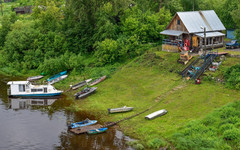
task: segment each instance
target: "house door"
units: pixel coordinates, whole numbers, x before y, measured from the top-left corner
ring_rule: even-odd
[[[47,88],[44,88],[44,93],[47,93]]]

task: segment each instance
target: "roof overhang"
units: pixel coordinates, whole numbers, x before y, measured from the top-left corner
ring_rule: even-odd
[[[183,34],[184,33],[188,33],[184,31],[170,30],[165,30],[161,32],[160,33],[160,34],[174,36],[179,36]]]
[[[219,37],[224,36],[226,35],[220,32],[207,32],[206,35],[206,37]],[[198,34],[194,34],[197,36],[204,38],[204,33],[196,33]]]

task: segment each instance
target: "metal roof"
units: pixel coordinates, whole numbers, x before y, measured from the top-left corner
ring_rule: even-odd
[[[9,85],[10,85],[17,84],[15,85],[24,84],[28,84],[30,82],[28,81],[10,81],[6,84]]]
[[[206,37],[215,37],[224,36],[226,35],[220,32],[207,32],[206,35]],[[194,34],[201,37],[204,38],[204,33],[197,33],[199,34]]]
[[[175,36],[179,36],[183,34],[183,33],[187,33],[183,31],[171,30],[165,30],[161,32],[160,33],[160,34],[167,35]]]
[[[225,30],[225,28],[224,26],[218,17],[214,10],[208,10],[206,11],[199,11],[181,12],[177,12],[177,14],[180,18],[183,23],[187,29],[189,33],[203,32],[203,28],[202,30],[201,27],[206,27],[206,31],[218,31]]]

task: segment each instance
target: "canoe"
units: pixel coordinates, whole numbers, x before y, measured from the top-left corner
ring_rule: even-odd
[[[81,87],[82,87],[92,80],[93,79],[90,79],[83,81],[76,84],[72,86],[70,84],[71,88],[71,89],[75,90]]]
[[[61,72],[53,76],[52,76],[46,80],[49,82],[55,79],[59,78],[59,77],[67,74],[67,71],[62,71],[64,72]]]
[[[85,120],[80,122],[72,123],[68,126],[71,130],[72,129],[79,127],[82,127],[92,125],[98,122],[96,121],[98,120],[93,120],[85,119]]]
[[[100,129],[95,129],[87,131],[88,134],[96,134],[105,132],[108,128],[98,128]]]
[[[129,107],[125,106],[124,107],[118,108],[108,109],[108,113],[113,113],[126,112],[133,110],[133,107]]]
[[[104,76],[100,78],[95,80],[94,81],[90,83],[90,87],[91,86],[95,85],[101,82],[106,79],[106,76]]]
[[[45,76],[40,75],[39,76],[35,76],[29,77],[28,76],[27,81],[33,81],[38,80],[44,77]]]
[[[88,96],[94,92],[95,90],[96,92],[97,87],[90,87],[92,88],[87,87],[85,88],[81,91],[77,93],[74,95],[76,98],[76,99],[81,98]]]
[[[59,77],[54,79],[55,80],[48,81],[48,84],[53,84],[60,81],[61,80],[62,80],[68,77],[68,75],[63,75]]]
[[[165,115],[167,112],[167,110],[163,109],[158,111],[157,111],[146,116],[145,115],[145,119],[149,119],[150,120],[155,118],[161,116]]]

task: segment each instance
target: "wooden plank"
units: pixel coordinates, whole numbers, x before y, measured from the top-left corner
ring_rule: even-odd
[[[87,126],[75,128],[74,129],[70,129],[70,133],[71,132],[75,134],[81,134],[85,133],[90,130],[95,129],[101,128],[103,126],[99,124],[96,124],[94,125]]]

